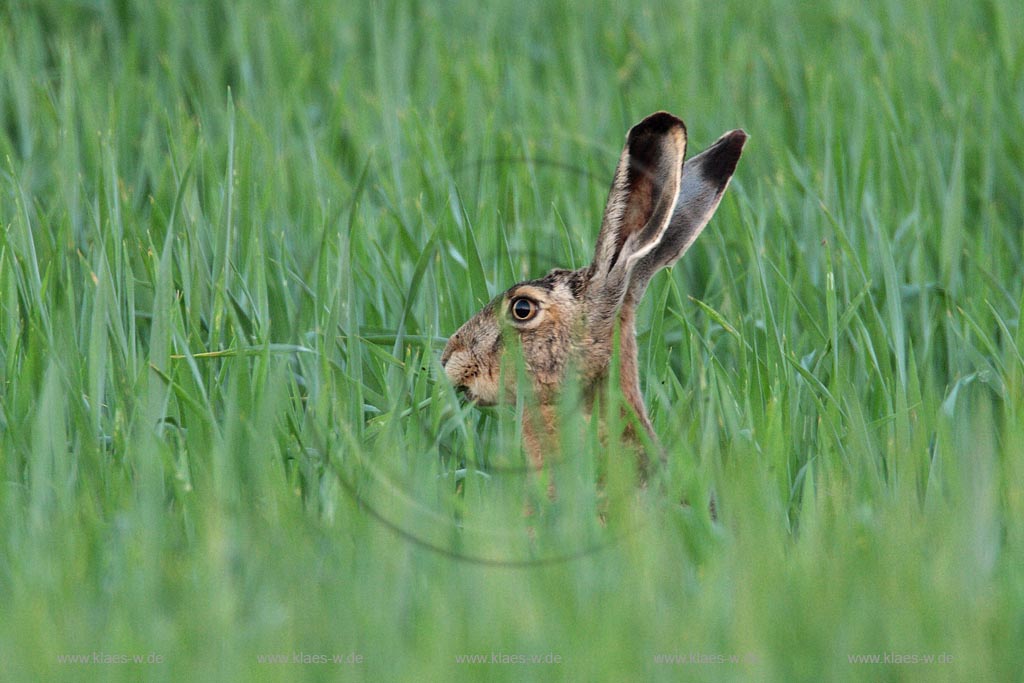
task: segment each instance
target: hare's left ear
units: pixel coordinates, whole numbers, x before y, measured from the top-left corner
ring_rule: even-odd
[[[681,120],[665,112],[658,112],[647,117],[630,130],[611,187],[596,248],[587,291],[595,310],[606,312],[612,319],[622,301],[634,266],[657,247],[670,223],[679,193],[686,146],[686,128]]]

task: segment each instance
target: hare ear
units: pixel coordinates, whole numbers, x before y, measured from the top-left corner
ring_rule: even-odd
[[[636,263],[654,250],[668,227],[679,192],[686,141],[686,128],[681,120],[664,111],[649,116],[631,128],[616,171],[606,206],[590,275],[589,294],[602,299],[601,303],[613,311],[620,304],[629,281],[629,275]]]
[[[629,287],[629,299],[636,303],[641,298],[651,278],[659,270],[675,263],[695,240],[710,220],[718,206],[734,172],[748,136],[743,130],[734,130],[725,134],[705,151],[686,161],[682,169],[682,177],[679,193],[668,228],[656,248],[643,257],[634,269]]]

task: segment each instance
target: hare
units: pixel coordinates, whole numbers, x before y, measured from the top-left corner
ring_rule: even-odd
[[[507,345],[517,339],[538,408],[527,406],[523,428],[524,445],[534,467],[542,467],[545,452],[554,444],[544,442],[556,432],[556,404],[568,371],[578,373],[584,414],[590,416],[595,400],[607,383],[617,326],[619,333],[619,380],[625,401],[640,427],[657,443],[640,389],[635,328],[635,311],[654,273],[675,263],[703,230],[715,211],[733,175],[748,135],[742,130],[729,131],[702,153],[684,162],[687,138],[684,122],[667,112],[656,112],[630,128],[612,183],[592,263],[579,270],[554,269],[542,278],[518,283],[494,299],[450,336],[440,361],[449,381],[469,399],[482,406],[516,400],[515,372],[500,373]],[[635,429],[628,427],[626,437],[637,441]],[[641,470],[646,471],[646,458],[640,450]]]

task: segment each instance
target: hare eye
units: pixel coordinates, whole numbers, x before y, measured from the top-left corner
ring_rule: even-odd
[[[519,321],[527,321],[535,317],[540,309],[537,303],[530,299],[523,297],[518,297],[512,301],[510,308],[513,318]]]

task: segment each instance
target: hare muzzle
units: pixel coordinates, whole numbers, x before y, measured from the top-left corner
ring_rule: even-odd
[[[493,405],[499,401],[499,362],[502,340],[492,320],[490,305],[465,324],[451,336],[441,356],[441,364],[449,381],[469,400],[481,406]]]

